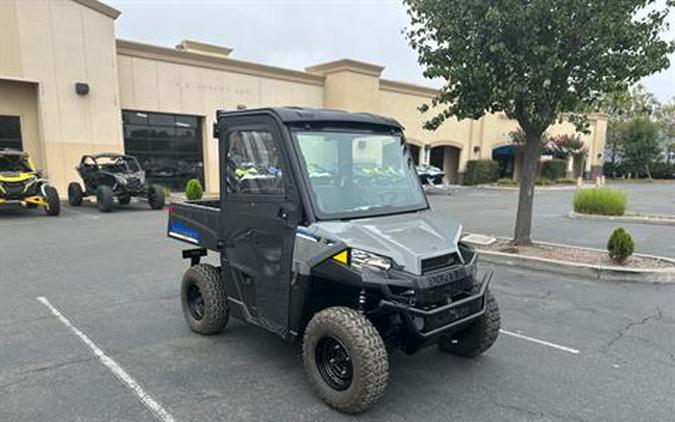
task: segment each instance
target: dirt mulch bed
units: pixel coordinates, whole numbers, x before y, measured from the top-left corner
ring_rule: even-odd
[[[501,239],[497,239],[497,241],[488,246],[482,245],[474,245],[480,250],[506,253],[532,257],[549,259],[602,266],[623,268],[650,269],[675,269],[675,263],[656,258],[641,256],[633,256],[629,257],[624,265],[620,266],[610,259],[607,253],[603,251],[582,248],[563,246],[544,244],[535,244],[529,247],[517,246],[512,245],[509,240]]]

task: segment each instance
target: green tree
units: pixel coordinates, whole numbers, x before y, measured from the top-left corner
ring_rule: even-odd
[[[516,120],[527,136],[523,152],[523,168],[513,243],[521,245],[531,244],[531,230],[535,180],[542,135],[566,111],[579,130],[587,130],[587,121],[579,112],[597,102],[604,93],[622,91],[647,75],[668,67],[668,54],[675,50],[675,44],[661,39],[661,34],[667,27],[668,8],[658,9],[654,0],[490,0],[403,0],[412,24],[406,34],[412,48],[417,52],[426,77],[443,79],[444,85],[430,103],[419,107],[422,112],[432,110],[434,114],[425,124],[426,129],[435,130],[449,117],[478,119],[487,113],[505,113],[507,117]],[[675,5],[675,0],[667,0],[667,6]]]
[[[650,92],[640,83],[630,89],[618,92],[612,92],[603,96],[594,107],[597,111],[602,111],[608,114],[608,124],[606,138],[606,152],[610,162],[614,164],[619,157],[622,138],[622,130],[624,123],[637,117],[651,117],[660,113],[661,105],[654,95]]]
[[[644,172],[648,178],[651,178],[650,166],[654,163],[659,160],[662,150],[659,140],[659,125],[646,117],[638,117],[623,124],[621,130],[621,153],[624,163],[633,171],[639,174]]]

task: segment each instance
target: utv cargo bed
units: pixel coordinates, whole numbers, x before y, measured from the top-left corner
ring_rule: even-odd
[[[219,200],[198,200],[172,204],[169,208],[168,229],[168,236],[181,241],[210,250],[219,250],[217,233],[219,232],[221,215],[220,212],[220,204]]]

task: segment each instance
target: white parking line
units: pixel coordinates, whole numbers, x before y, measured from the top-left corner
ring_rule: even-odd
[[[579,350],[557,344],[543,340],[538,339],[523,335],[518,333],[512,332],[506,330],[500,329],[500,333],[511,336],[538,344],[554,348],[556,349],[574,354],[579,354],[580,352]]]
[[[175,422],[174,417],[164,409],[164,407],[155,400],[147,393],[143,389],[130,375],[111,358],[108,356],[97,346],[93,342],[86,334],[75,326],[57,309],[44,297],[37,297],[36,299],[47,307],[56,317],[60,321],[72,332],[98,357],[102,364],[108,368],[118,379],[121,383],[135,394],[144,406],[145,405],[161,422]]]

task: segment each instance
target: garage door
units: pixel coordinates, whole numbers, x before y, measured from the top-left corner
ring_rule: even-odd
[[[123,116],[125,153],[136,156],[142,166],[146,171],[147,177],[153,182],[177,191],[184,190],[186,182],[194,177],[204,183],[201,118],[194,116],[159,113],[153,113],[124,110]]]

